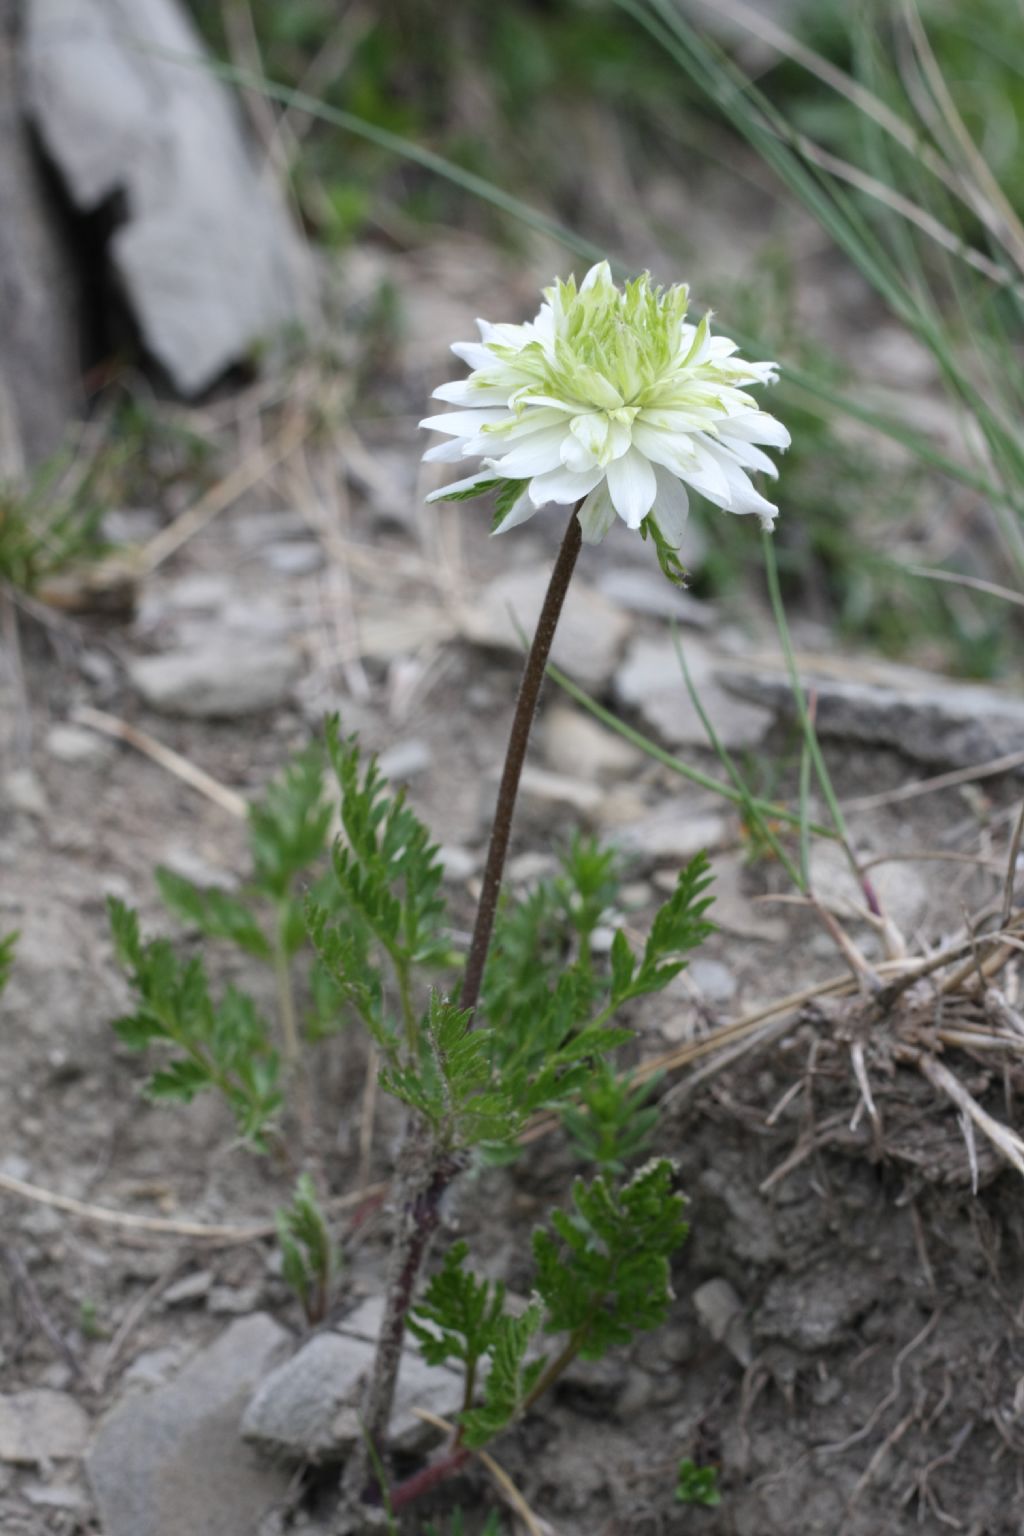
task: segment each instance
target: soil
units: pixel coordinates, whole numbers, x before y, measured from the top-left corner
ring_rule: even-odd
[[[493,1448],[534,1511],[559,1536],[782,1536],[898,1536],[911,1532],[1019,1536],[1024,1532],[1024,1224],[1019,1177],[978,1144],[978,1192],[956,1111],[910,1068],[872,1057],[883,1134],[872,1134],[833,1014],[795,1012],[783,1034],[697,1085],[668,1076],[656,1150],[675,1158],[692,1229],[672,1271],[676,1300],[667,1326],[599,1365],[575,1368],[535,1416]],[[210,1223],[266,1222],[290,1190],[290,1171],[240,1148],[219,1103],[157,1108],[140,1095],[144,1064],[116,1042],[108,1022],[126,1006],[103,911],[108,892],[137,904],[147,930],[179,933],[156,900],[151,870],[160,861],[225,881],[245,870],[243,824],[136,751],[116,745],[103,760],[69,764],[47,749],[47,729],[85,701],[131,721],[245,797],[254,794],[335,704],[372,749],[415,740],[427,748],[409,796],[442,843],[478,856],[516,679],[516,659],[454,639],[448,614],[499,570],[552,553],[561,528],[540,519],[512,543],[490,542],[474,509],[456,508],[402,524],[383,492],[352,492],[343,537],[361,547],[339,584],[330,546],[328,571],[284,575],[242,550],[262,517],[270,540],[295,516],[287,497],[262,486],[215,521],[147,582],[137,619],[78,619],[56,633],[25,619],[21,626],[39,814],[0,805],[0,930],[20,929],[16,968],[3,1002],[5,1069],[0,1087],[0,1174],[110,1209]],[[272,1240],[221,1246],[120,1230],[5,1193],[2,1246],[7,1292],[0,1322],[3,1391],[45,1386],[74,1395],[94,1419],[123,1392],[125,1373],[160,1351],[185,1352],[217,1336],[231,1314],[266,1309],[301,1335],[299,1311],[281,1279]],[[729,891],[729,924],[702,950],[731,997],[683,984],[634,1014],[639,1060],[844,969],[831,939],[804,909],[754,900],[784,890],[781,870],[752,856],[733,814],[713,858]],[[187,720],[146,711],[126,681],[125,662],[180,635],[186,582],[211,575],[227,583],[229,601],[257,614],[263,602],[288,615],[304,655],[304,676],[291,700],[270,714],[234,721]],[[908,941],[934,945],[997,892],[1018,783],[1006,778],[880,808],[855,818],[857,847],[876,855],[944,848],[991,858],[993,866],[897,864]],[[528,1287],[528,1233],[566,1193],[577,1166],[557,1134],[533,1144],[515,1167],[467,1175],[446,1208],[447,1233],[467,1236],[478,1264],[519,1291]],[[338,1194],[389,1175],[398,1143],[399,1116],[378,1101],[370,1165],[360,1165],[366,1045],[353,1030],[319,1047],[317,1082],[325,1171]],[[98,1533],[90,1492],[70,1467],[51,1470],[49,1485],[73,1490],[66,1508],[29,1501],[48,1472],[0,1464],[0,1529]],[[627,795],[641,812],[678,799],[680,817],[704,815],[712,802],[652,764],[607,775],[588,820],[612,840]],[[338,1220],[347,1255],[337,1310],[381,1288],[385,1220],[367,1208]],[[896,753],[834,744],[828,755],[843,799],[892,790],[919,772]],[[543,856],[580,818],[563,803],[524,797],[513,852]],[[406,1529],[463,1505],[473,1534],[493,1493],[476,1469],[446,1486]],[[418,443],[407,419],[365,429],[377,462],[412,483]],[[1015,1084],[962,1053],[950,1062],[991,1112],[1013,1121]],[[721,1505],[704,1509],[675,1502],[676,1467],[682,1457],[720,1467]],[[629,926],[642,933],[669,862],[651,853],[631,870]],[[717,1340],[693,1298],[711,1280],[731,1286],[741,1313]],[[650,554],[620,531],[583,560],[582,577]],[[761,766],[787,784],[795,765],[792,735],[780,726],[760,751]],[[470,921],[474,874],[449,881],[457,927]],[[309,1483],[298,1519],[316,1519],[326,1500],[324,1480]],[[418,614],[419,632],[403,644],[386,644],[387,625]],[[204,1271],[193,1300],[167,1305],[169,1286]],[[407,409],[428,363],[419,357],[403,373]],[[758,633],[763,617],[750,611],[714,619]],[[549,689],[535,739],[539,759],[556,694]],[[850,931],[877,958],[878,938],[864,923]],[[342,607],[343,662],[327,622]],[[635,633],[664,632],[661,619],[635,616]],[[25,702],[10,694],[6,718],[25,724]],[[6,764],[24,766],[13,731]],[[242,969],[218,959],[221,978]]]

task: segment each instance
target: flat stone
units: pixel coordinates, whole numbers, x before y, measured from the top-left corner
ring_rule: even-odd
[[[56,761],[69,766],[100,766],[108,761],[116,751],[113,742],[95,732],[74,724],[58,723],[50,727],[46,735],[45,744],[48,754]]]
[[[9,771],[0,782],[0,809],[8,809],[22,815],[44,820],[48,812],[48,805],[44,790],[30,768],[19,768]]]
[[[693,801],[682,798],[664,802],[641,819],[616,826],[613,840],[619,849],[648,863],[669,862],[679,865],[686,863],[701,851],[710,851],[720,846],[726,838],[727,824],[725,816],[715,811],[694,809]]]
[[[699,956],[690,962],[687,973],[692,985],[702,997],[713,1003],[728,1003],[735,995],[737,990],[737,981],[733,972],[720,961],[707,957]]]
[[[242,1436],[266,1454],[292,1461],[320,1463],[343,1460],[360,1437],[359,1411],[362,1392],[374,1359],[381,1312],[380,1298],[369,1298],[335,1330],[316,1333],[294,1356],[267,1376],[250,1400],[242,1421]],[[430,1440],[434,1432],[414,1413],[419,1406],[446,1417],[461,1406],[461,1377],[445,1367],[427,1367],[418,1352],[409,1348],[403,1353],[389,1439],[397,1449],[414,1450]]]
[[[711,750],[711,742],[687,688],[673,641],[642,637],[634,641],[615,679],[615,692],[620,702],[636,710],[647,728],[670,746],[699,746]],[[772,721],[772,712],[763,706],[746,702],[727,691],[718,678],[718,668],[726,663],[701,642],[688,638],[682,648],[696,693],[720,741],[729,751],[759,745]]]
[[[287,644],[260,643],[240,636],[214,633],[208,636],[205,644],[137,659],[128,664],[132,683],[148,706],[163,714],[201,718],[236,718],[269,710],[286,702],[299,672],[299,659]]]
[[[397,742],[382,753],[378,761],[378,766],[383,776],[393,782],[407,781],[421,774],[430,767],[432,760],[432,753],[428,743],[418,738],[413,738],[408,740]]]
[[[929,904],[928,883],[921,871],[909,863],[896,862],[876,866],[869,871],[869,877],[883,911],[902,933],[908,934],[923,920]],[[809,872],[812,892],[827,909],[844,918],[867,915],[865,897],[842,850],[833,842],[817,842],[812,847],[809,860]]]
[[[193,1355],[175,1379],[150,1391],[132,1388],[102,1420],[86,1462],[104,1536],[248,1536],[254,1536],[264,1515],[288,1494],[289,1476],[283,1469],[260,1461],[238,1436],[241,1417],[251,1392],[289,1344],[289,1336],[269,1315],[259,1314],[234,1322],[213,1344]]]
[[[559,704],[547,710],[543,719],[542,748],[547,765],[556,772],[586,780],[617,777],[639,772],[646,760],[641,752],[608,728],[576,709]]]
[[[323,568],[325,564],[325,556],[322,546],[315,540],[283,541],[266,545],[260,552],[260,559],[276,574],[295,577],[311,574]]]
[[[44,147],[74,205],[86,214],[116,203],[124,212],[109,241],[109,257],[147,348],[182,393],[193,395],[208,387],[230,366],[251,357],[255,343],[311,315],[312,270],[278,191],[244,141],[239,104],[204,64],[207,55],[184,7],[171,0],[29,0],[24,9],[23,69],[28,110]]]
[[[928,766],[965,767],[1024,750],[1024,700],[1019,691],[957,681],[934,673],[868,658],[797,659],[804,690],[814,693],[818,736],[892,748]],[[766,663],[763,670],[732,666],[720,679],[732,695],[763,704],[787,720],[796,717],[796,706],[786,672]]]
[[[630,620],[619,606],[582,581],[574,580],[568,592],[553,643],[552,660],[585,688],[600,689],[611,679],[630,627]],[[507,572],[485,586],[476,601],[461,614],[462,633],[473,643],[523,656],[525,642],[532,637],[551,575],[550,561],[539,565]]]
[[[649,617],[670,620],[704,631],[714,624],[716,615],[713,606],[674,585],[656,569],[615,565],[601,572],[596,583],[598,590],[624,609]]]
[[[716,1342],[723,1343],[739,1364],[746,1368],[753,1358],[753,1349],[749,1331],[744,1318],[743,1304],[730,1282],[723,1277],[716,1277],[699,1286],[692,1295],[693,1304],[702,1325]]]
[[[66,1393],[47,1389],[33,1389],[0,1397],[0,1461],[23,1465],[30,1465],[80,1457],[85,1452],[90,1424],[88,1416],[75,1399]]]
[[[186,1275],[165,1290],[162,1297],[163,1306],[170,1307],[193,1303],[204,1299],[210,1291],[213,1284],[213,1274],[207,1270],[198,1270]]]
[[[520,795],[538,801],[565,806],[584,815],[592,815],[599,809],[602,799],[601,791],[595,786],[566,775],[556,774],[532,765],[527,765],[522,772],[519,789]]]

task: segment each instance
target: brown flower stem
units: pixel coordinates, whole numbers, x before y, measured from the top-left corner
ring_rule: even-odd
[[[404,1166],[399,1179],[399,1223],[394,1239],[384,1312],[372,1374],[364,1406],[363,1445],[381,1446],[385,1439],[404,1342],[407,1315],[413,1299],[418,1273],[440,1218],[441,1199],[462,1165],[461,1160],[438,1148],[423,1147],[424,1126],[411,1127],[402,1153]],[[572,512],[554,567],[520,683],[498,796],[474,930],[460,994],[461,1006],[473,1012],[477,1005],[498,902],[520,778],[553,639],[582,542],[577,503]],[[370,1474],[369,1455],[356,1452],[345,1471],[345,1490],[351,1496],[373,1499],[381,1494]],[[462,1464],[466,1454],[462,1446],[454,1448],[444,1463],[445,1471],[427,1467],[418,1486],[421,1493]]]
[[[499,791],[473,934],[460,993],[460,1006],[468,1010],[476,1010],[498,903],[518,789],[530,733],[554,635],[582,543],[577,504],[573,509],[554,568],[521,680]]]

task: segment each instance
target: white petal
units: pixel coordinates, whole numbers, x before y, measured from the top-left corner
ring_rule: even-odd
[[[657,485],[653,514],[662,535],[671,547],[678,549],[684,536],[688,516],[689,504],[687,493],[681,481],[664,468],[656,464],[654,471]]]
[[[465,439],[456,437],[445,441],[430,448],[423,455],[423,462],[458,462],[465,456]]]
[[[607,286],[612,285],[613,281],[609,264],[607,260],[602,260],[594,265],[589,269],[581,283],[579,292],[585,292],[596,286]]]
[[[607,415],[603,412],[589,412],[574,416],[569,425],[573,437],[588,450],[595,460],[599,460],[605,448],[608,439],[610,423]]]
[[[450,483],[430,493],[425,499],[427,503],[443,500],[455,493],[470,489],[474,486],[493,482],[494,476],[488,472],[474,474],[464,479]]]
[[[583,542],[590,544],[597,544],[605,537],[615,521],[616,511],[610,495],[606,479],[602,480],[587,498],[578,515],[581,528]]]
[[[729,478],[719,461],[709,450],[708,439],[694,441],[695,457],[693,462],[682,466],[678,472],[681,479],[713,503],[727,510],[732,510]]]
[[[639,420],[633,423],[632,434],[633,446],[654,463],[663,465],[675,475],[680,476],[697,467],[697,454],[694,441],[691,437],[654,428]]]
[[[730,437],[739,438],[748,443],[763,444],[783,450],[790,446],[791,439],[790,434],[784,425],[766,412],[752,411],[732,416],[728,419],[727,430]]]
[[[552,428],[536,433],[519,444],[501,458],[493,458],[488,460],[498,474],[505,478],[530,478],[561,467],[561,447],[565,434],[565,428]]]
[[[616,510],[630,528],[637,529],[653,505],[657,488],[653,466],[637,449],[631,448],[628,452],[609,463],[606,473],[609,491]]]
[[[501,388],[482,385],[470,379],[449,382],[432,391],[432,398],[456,405],[475,407],[503,406],[508,409],[508,392]]]
[[[583,499],[605,477],[601,467],[595,467],[584,473],[575,473],[563,467],[534,477],[529,487],[529,494],[537,507],[550,502],[570,504]]]
[[[749,443],[733,439],[724,424],[719,435],[720,442],[745,469],[764,472],[773,478],[778,478],[778,469],[774,462],[760,449]]]
[[[564,438],[561,449],[561,459],[566,468],[575,473],[582,473],[596,467],[598,462],[594,455],[573,433],[569,431]]]
[[[465,410],[449,412],[425,418],[419,422],[419,428],[442,432],[451,436],[469,437],[477,434],[484,425],[494,425],[515,419],[513,413],[506,408],[498,409]]]
[[[473,369],[486,368],[495,366],[497,360],[492,352],[480,342],[453,343],[450,348],[453,354]]]
[[[718,502],[727,510],[737,514],[756,514],[761,520],[762,526],[771,528],[779,509],[755,490],[742,468],[738,465],[725,448],[718,444],[709,441],[706,451],[720,466],[727,479],[729,495],[728,502]]]
[[[502,534],[532,518],[538,509],[525,491],[515,503],[500,526],[493,530],[493,534]]]

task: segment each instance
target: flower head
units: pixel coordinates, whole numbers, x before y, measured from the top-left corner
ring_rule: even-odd
[[[750,470],[776,476],[776,467],[758,444],[785,449],[791,440],[783,424],[761,411],[745,386],[775,382],[777,364],[741,360],[734,342],[711,334],[709,313],[696,325],[687,322],[688,287],[658,288],[646,273],[618,289],[606,261],[590,269],[578,289],[573,278],[544,290],[545,302],[532,323],[495,325],[478,320],[481,341],[455,344],[451,350],[472,369],[467,379],[439,387],[433,396],[460,408],[422,421],[421,426],[446,434],[449,441],[426,451],[425,460],[451,462],[480,457],[484,464],[475,474],[433,493],[429,500],[468,498],[498,488],[497,533],[519,525],[547,503],[581,503],[580,520],[585,541],[600,542],[619,515],[630,529],[650,528],[660,546],[675,550],[681,542],[688,510],[687,484],[726,511],[755,514],[770,529],[778,510],[751,485]]]

